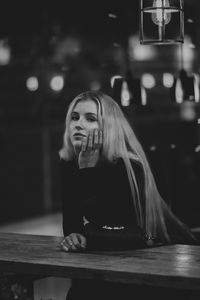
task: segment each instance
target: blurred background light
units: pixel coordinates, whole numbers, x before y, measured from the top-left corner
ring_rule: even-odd
[[[157,146],[156,145],[152,145],[149,147],[150,151],[156,151],[157,150]]]
[[[196,153],[200,152],[200,146],[199,144],[196,148],[195,146],[195,151]]]
[[[195,57],[194,48],[190,46],[193,45],[192,41],[190,36],[186,35],[184,39],[184,44],[182,45],[183,49],[183,58],[184,68],[190,70],[192,69],[193,63]]]
[[[11,57],[11,50],[7,39],[1,39],[0,42],[0,65],[4,66],[5,65],[9,64]]]
[[[176,148],[176,145],[174,144],[170,144],[170,147],[172,150]]]
[[[157,55],[157,51],[155,47],[151,45],[146,45],[145,47],[139,43],[138,44],[139,36],[140,35],[133,35],[129,37],[128,44],[128,51],[130,60],[132,60],[141,61],[154,59]]]
[[[93,91],[97,91],[101,89],[101,83],[99,81],[95,80],[91,82],[90,85],[90,89]]]
[[[119,75],[115,75],[111,77],[110,82],[112,88],[113,88],[115,80],[118,79],[122,78],[123,77]]]
[[[149,73],[145,73],[147,74],[143,74],[141,79],[142,81],[143,88],[144,87],[147,89],[153,89],[151,88],[155,87],[156,83],[155,79],[153,75]]]
[[[39,85],[38,78],[34,76],[29,77],[26,81],[26,86],[28,90],[32,91],[36,91],[38,89]]]
[[[183,97],[184,93],[182,87],[181,80],[178,78],[176,82],[175,91],[175,98],[177,103],[182,103],[183,101]]]
[[[177,103],[181,103],[185,100],[188,100],[193,101],[198,103],[200,100],[200,93],[199,89],[200,83],[199,76],[198,74],[186,72],[183,68],[179,73],[179,75],[176,80],[175,83],[175,100]]]
[[[180,116],[182,120],[187,121],[194,121],[196,117],[195,106],[194,107],[194,102],[189,101],[185,101],[181,104],[180,111]]]
[[[131,96],[129,90],[128,85],[126,81],[123,81],[121,91],[121,105],[124,106],[129,106],[130,104]]]
[[[193,76],[194,80],[193,78],[194,82],[194,101],[198,103],[199,101],[200,103],[200,80],[199,75],[194,73]]]
[[[171,88],[173,86],[174,82],[174,76],[170,73],[163,73],[163,86],[167,88]]]
[[[131,70],[127,70],[126,75],[125,73],[124,77],[120,76],[113,76],[111,79],[111,84],[113,91],[113,98],[117,101],[120,106],[133,106],[131,105],[137,106],[146,105],[146,92],[144,88],[145,87],[142,87],[140,78],[134,77],[130,71]]]
[[[180,61],[180,68],[183,69],[183,67],[186,71],[190,71],[193,69],[193,65],[195,58],[195,47],[192,46],[193,44],[190,36],[186,35],[184,37],[184,43],[179,46],[181,47],[177,47],[176,52],[176,57],[177,61]]]
[[[187,23],[192,23],[190,24],[194,23],[194,20],[190,18],[188,18],[187,21]]]
[[[141,87],[141,103],[143,106],[147,105],[147,96],[145,88],[142,86]]]
[[[189,48],[194,49],[197,47],[192,43],[190,43],[189,46]]]
[[[117,15],[113,13],[109,13],[108,16],[109,18],[116,19],[117,17]]]
[[[50,81],[50,86],[52,90],[58,92],[62,90],[64,86],[64,80],[63,76],[59,75],[55,75],[57,76],[52,77]]]

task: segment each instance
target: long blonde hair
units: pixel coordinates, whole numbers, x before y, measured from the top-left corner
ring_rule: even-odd
[[[167,206],[167,205],[158,192],[156,184],[144,151],[134,132],[119,106],[110,96],[106,95],[101,92],[87,91],[77,96],[71,103],[66,116],[65,131],[63,141],[63,146],[60,152],[60,157],[66,160],[72,160],[75,154],[69,138],[69,126],[71,113],[76,105],[79,101],[93,100],[97,104],[98,110],[98,118],[100,126],[103,131],[102,157],[111,162],[112,162],[121,157],[124,161],[127,172],[131,190],[133,202],[136,214],[138,226],[142,229],[143,233],[149,238],[153,237],[157,237],[165,242],[170,242],[170,238],[166,227],[165,216],[170,217],[173,223],[177,225],[182,233],[188,232],[185,235],[191,237],[190,232],[185,229],[184,224],[174,216]],[[133,161],[140,166],[143,171],[144,179],[144,199],[143,204],[139,192],[139,190],[134,170],[132,167],[131,161]]]

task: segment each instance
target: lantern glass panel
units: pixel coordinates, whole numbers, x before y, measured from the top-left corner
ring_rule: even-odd
[[[140,39],[142,44],[160,44],[181,43],[183,42],[184,34],[184,14],[182,5],[182,1],[174,0],[141,0],[140,33]]]

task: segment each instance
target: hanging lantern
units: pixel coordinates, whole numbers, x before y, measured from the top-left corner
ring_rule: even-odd
[[[167,44],[184,43],[184,19],[183,0],[140,0],[140,44]]]
[[[186,69],[184,65],[185,59],[185,54],[189,54],[188,53],[184,51],[184,47],[185,43],[184,44],[180,44],[180,56],[179,54],[180,60],[180,69],[178,74],[176,78],[175,79],[172,89],[172,100],[176,102],[177,103],[182,103],[185,101],[190,101],[198,103],[200,103],[200,79],[199,75],[192,72],[190,72]],[[184,42],[187,42],[187,38],[186,41]]]
[[[183,69],[181,69],[174,83],[173,90],[173,101],[174,99],[176,103],[182,103],[185,101],[190,101],[198,103],[200,102],[200,88],[199,77],[197,74],[193,73],[189,74]]]
[[[112,83],[113,97],[120,106],[123,107],[134,105],[138,106],[143,105],[147,105],[146,96],[145,90],[143,88],[141,84],[141,80],[138,78],[133,77],[130,71],[128,70],[125,75],[124,77],[120,76],[115,76],[115,78],[113,82]]]

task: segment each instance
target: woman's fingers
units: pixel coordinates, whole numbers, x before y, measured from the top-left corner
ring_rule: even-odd
[[[77,250],[82,248],[85,249],[87,244],[86,238],[82,235],[78,233],[76,234],[72,234],[71,237],[73,245],[75,246]]]
[[[69,251],[69,248],[67,244],[66,245],[66,240],[65,239],[61,241],[60,245],[63,250],[67,252]]]
[[[85,152],[87,149],[88,137],[84,138],[83,137],[82,144],[81,151]]]
[[[99,132],[99,147],[101,147],[103,143],[103,132],[101,129]]]
[[[103,140],[103,135],[102,130],[96,129],[90,133],[89,138],[88,144],[89,148],[89,150],[99,150],[101,148]]]
[[[84,248],[85,250],[86,245],[86,241],[85,237],[80,234],[76,233],[73,233],[71,234],[63,239],[63,240],[60,244],[63,250],[67,252],[72,251],[76,251],[82,249],[80,248]]]
[[[62,244],[60,244],[63,250],[68,252],[69,251],[77,250],[76,249],[74,245],[69,236],[65,238],[61,243]]]
[[[81,247],[81,248],[85,249],[87,245],[87,241],[85,237],[83,235],[79,234],[78,233],[78,237]]]
[[[90,152],[92,152],[90,151],[94,149],[92,149],[93,147],[93,132],[90,132],[87,137],[82,140],[81,152],[83,153]]]
[[[96,165],[99,159],[99,151],[102,146],[102,130],[101,132],[97,129],[89,133],[87,138],[83,139],[82,144],[81,150],[78,158],[79,168],[85,168],[97,166]]]
[[[74,242],[73,234],[71,235],[69,235],[67,239],[68,242],[70,246],[70,248],[69,246],[70,250],[74,251],[77,250],[76,246]]]
[[[75,234],[71,236],[71,240],[73,245],[76,249],[80,249],[81,247],[81,242],[80,244],[78,237],[78,233],[76,236]]]
[[[87,149],[88,151],[92,151],[93,149],[93,141],[94,137],[93,139],[94,134],[93,131],[91,131],[88,136],[88,142]]]
[[[94,149],[98,148],[99,144],[99,131],[100,130],[96,129],[94,131],[94,148],[93,146]]]
[[[88,136],[86,138],[82,140],[82,146],[81,151],[84,152],[91,152],[95,150],[99,150],[102,145],[103,138],[103,134],[101,130],[97,129],[92,130],[94,131],[89,132]]]

